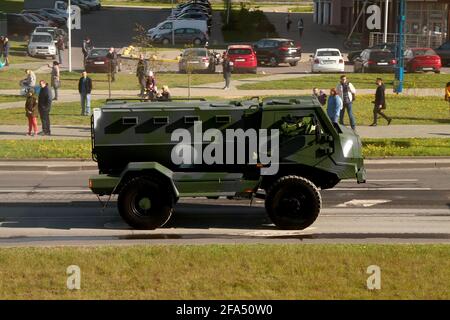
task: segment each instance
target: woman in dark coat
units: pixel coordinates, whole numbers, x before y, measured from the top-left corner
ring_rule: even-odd
[[[27,135],[32,136],[36,135],[38,130],[37,124],[38,110],[38,104],[37,99],[35,95],[34,89],[30,89],[28,92],[25,107],[26,116],[28,120],[28,131]]]

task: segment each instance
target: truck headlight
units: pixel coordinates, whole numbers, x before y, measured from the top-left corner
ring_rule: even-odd
[[[353,145],[354,143],[352,139],[346,141],[343,147],[343,151],[344,157],[348,157],[350,153],[352,150]]]

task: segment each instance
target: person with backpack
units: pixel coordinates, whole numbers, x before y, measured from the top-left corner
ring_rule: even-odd
[[[385,92],[385,87],[381,78],[377,78],[376,81],[377,89],[376,89],[374,105],[373,112],[373,123],[369,126],[377,126],[378,114],[386,120],[388,125],[390,125],[392,118],[387,117],[382,110],[386,109]]]
[[[339,123],[344,126],[344,121],[345,111],[347,110],[349,116],[351,129],[356,130],[356,122],[354,116],[352,112],[353,103],[356,98],[356,90],[352,83],[348,81],[346,75],[342,75],[336,89],[337,94],[341,97],[343,104],[342,110],[341,110]]]

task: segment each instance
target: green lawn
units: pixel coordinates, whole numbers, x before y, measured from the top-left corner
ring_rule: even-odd
[[[46,62],[51,63],[51,60],[47,60],[44,58],[37,58],[31,57],[27,55],[27,46],[28,46],[27,42],[21,41],[14,41],[10,40],[11,50],[9,59],[11,65],[17,64],[34,63],[41,63],[45,64]],[[10,72],[8,71],[10,70],[6,69],[2,71],[0,71],[0,75],[5,72]]]
[[[298,6],[289,8],[289,11],[295,13],[312,13],[313,11],[313,6],[311,5],[306,5],[304,6]]]
[[[0,11],[6,12],[9,13],[17,13],[23,10],[23,8],[24,0],[0,0]]]
[[[0,159],[91,159],[91,143],[89,139],[79,140],[42,140],[37,137],[33,138],[31,137],[27,140],[0,140]],[[363,139],[363,153],[365,157],[375,158],[397,156],[450,156],[450,138],[419,138],[399,139]]]
[[[449,299],[450,259],[450,246],[446,245],[236,245],[89,247],[10,248],[0,249],[0,299],[265,299]],[[67,289],[66,268],[71,265],[79,266],[81,274],[81,289],[73,291]],[[367,290],[367,267],[377,265],[381,270],[381,290]]]
[[[23,97],[11,95],[0,95],[0,103],[15,102],[19,101],[23,101],[24,99]]]
[[[0,70],[0,89],[18,89],[18,84],[21,79],[25,78],[25,71],[20,69]],[[171,73],[157,73],[156,75],[158,86],[167,85],[170,87],[187,87],[188,77],[186,74]],[[138,90],[139,88],[137,77],[133,74],[119,73],[117,76],[117,81],[113,82],[111,86],[112,90]],[[223,82],[223,78],[222,74],[191,74],[191,86],[199,85],[218,82]],[[67,89],[77,89],[80,74],[76,72],[61,72],[62,90]],[[89,74],[93,81],[94,90],[108,90],[108,78],[106,74]],[[239,79],[254,78],[262,75],[240,74],[233,76],[233,79]],[[38,80],[42,80],[50,81],[50,73],[36,73]]]
[[[448,108],[448,104],[439,97],[420,97],[401,96],[397,97],[388,97],[388,108],[385,113],[393,117],[393,124],[407,124],[411,125],[418,124],[450,124],[450,120]],[[89,125],[89,119],[80,115],[80,106],[78,102],[71,102],[69,103],[55,103],[53,106],[51,116],[52,123],[56,125]],[[371,103],[373,97],[360,95],[354,107],[354,112],[358,125],[368,125],[372,123],[373,116],[372,111],[373,107]],[[25,123],[25,119],[23,115],[23,107],[18,108],[0,110],[0,125],[20,125]],[[3,98],[18,101],[25,98],[7,96]],[[97,100],[93,102],[93,107],[99,106],[105,101]],[[216,97],[207,97],[207,100],[213,101],[220,99]],[[387,123],[381,118],[378,123],[381,126]],[[0,96],[0,104],[2,101],[2,96]],[[349,119],[344,119],[347,123]]]
[[[329,89],[335,87],[339,81],[340,75],[338,74],[325,74],[327,75],[312,76],[308,76],[283,80],[244,84],[239,86],[238,89],[245,90],[282,90],[291,89],[296,90],[307,89],[311,89],[315,87],[329,91]],[[443,91],[449,79],[449,74],[424,74],[419,73],[415,74],[405,74],[404,88],[442,88]],[[353,83],[357,89],[370,89],[375,88],[375,79],[378,77],[385,79],[386,89],[392,91],[393,88],[394,74],[349,74],[348,77],[349,81]]]

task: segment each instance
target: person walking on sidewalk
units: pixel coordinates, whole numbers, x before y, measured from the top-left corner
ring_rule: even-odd
[[[109,70],[112,82],[115,82],[116,78],[116,76],[118,60],[117,54],[114,48],[112,47],[111,47],[108,52],[107,57],[109,61]]]
[[[92,85],[92,81],[90,77],[88,77],[87,72],[83,70],[82,75],[83,76],[79,79],[78,90],[80,95],[81,103],[81,115],[86,116],[90,116],[91,99]]]
[[[60,72],[59,63],[56,61],[54,61],[52,66],[51,67],[52,71],[51,72],[51,87],[53,88],[54,92],[53,100],[58,100],[58,89],[59,89],[61,84],[60,79]]]
[[[143,98],[145,94],[146,82],[146,77],[148,73],[148,63],[145,59],[143,54],[140,54],[140,57],[137,65],[136,74],[137,78],[138,76],[138,80],[140,87],[140,92],[139,96]]]
[[[386,120],[388,125],[390,125],[392,118],[390,118],[384,114],[383,109],[386,109],[385,92],[385,87],[381,78],[377,78],[376,81],[377,89],[376,89],[374,105],[373,112],[373,122],[370,126],[377,126],[378,114]]]
[[[226,90],[228,90],[230,86],[231,80],[231,76],[233,65],[233,64],[229,58],[228,55],[224,54],[222,66],[223,70],[223,76],[225,80],[225,85],[223,89]]]
[[[304,22],[302,18],[300,18],[298,22],[298,26],[297,24],[299,34],[299,38],[301,39],[303,35],[304,27]]]
[[[327,106],[327,114],[330,119],[335,127],[335,128],[339,128],[338,122],[343,103],[335,88],[330,89],[330,95],[328,99]]]
[[[292,22],[289,11],[286,17],[286,28],[289,33],[290,29]]]
[[[38,130],[37,126],[38,108],[38,102],[35,95],[35,91],[34,88],[33,88],[28,91],[25,106],[25,113],[28,120],[28,131],[27,135],[30,136],[34,136],[36,135]]]
[[[42,127],[42,131],[39,135],[46,135],[51,136],[50,122],[50,118],[49,113],[50,115],[52,101],[51,97],[51,93],[48,87],[48,84],[44,80],[40,80],[40,86],[41,88],[39,94],[38,103],[38,107],[39,115],[41,119]]]
[[[354,102],[356,98],[356,90],[352,83],[348,82],[346,75],[342,75],[340,78],[340,82],[336,88],[337,93],[341,98],[343,102],[343,107],[340,114],[340,119],[339,123],[344,126],[344,121],[345,111],[347,110],[349,116],[351,129],[356,130],[356,124],[354,116],[352,112],[353,101]]]

